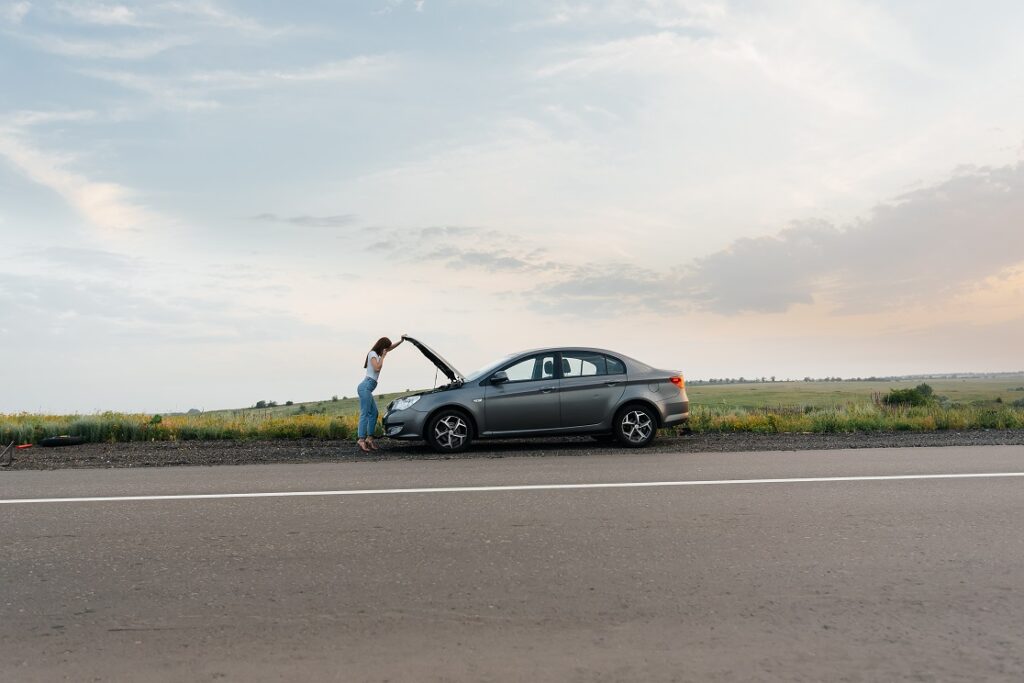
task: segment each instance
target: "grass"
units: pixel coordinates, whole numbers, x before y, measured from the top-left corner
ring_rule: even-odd
[[[696,432],[818,433],[995,429],[1024,429],[1024,408],[1011,405],[1022,396],[1022,378],[1008,379],[928,380],[941,400],[923,407],[886,406],[877,399],[891,389],[911,388],[921,381],[867,382],[778,382],[687,387],[691,403],[691,428]],[[269,408],[211,411],[207,413],[166,415],[159,419],[147,414],[44,415],[28,414],[0,415],[0,448],[11,442],[36,443],[45,437],[67,434],[82,436],[91,442],[176,441],[219,439],[263,439],[296,438],[351,439],[356,435],[358,405],[355,399],[341,399]],[[403,393],[377,396],[382,414],[384,405]]]
[[[770,408],[729,408],[695,405],[691,411],[690,428],[696,432],[813,433],[962,430],[979,429],[1024,429],[1024,409],[1011,407],[957,406],[934,405],[911,407],[877,405],[873,403],[852,403],[845,405],[819,408],[809,407],[802,409]]]
[[[137,414],[104,413],[90,416],[57,416],[26,414],[12,415],[0,415],[0,443],[37,443],[44,438],[65,434],[82,436],[91,442],[174,441],[230,439],[267,439],[312,437],[316,438],[345,439],[355,437],[358,416],[298,415],[283,417],[264,417],[252,414],[240,417],[228,417],[220,415],[186,415],[165,417],[156,423],[151,415]]]

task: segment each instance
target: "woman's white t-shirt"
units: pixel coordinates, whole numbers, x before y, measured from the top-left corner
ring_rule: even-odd
[[[375,369],[372,360],[381,358],[376,352],[371,350],[367,355],[366,372],[366,377],[368,377],[377,380],[379,376],[379,371]]]

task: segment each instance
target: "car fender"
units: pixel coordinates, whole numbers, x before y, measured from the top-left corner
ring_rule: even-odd
[[[479,434],[479,429],[478,416],[471,410],[461,404],[453,402],[447,402],[431,409],[423,423],[424,434],[424,438],[427,438],[426,430],[436,414],[441,411],[447,409],[454,409],[464,414],[468,417],[471,429],[473,430],[472,438],[477,438]]]
[[[627,397],[617,405],[613,413],[612,420],[614,424],[614,415],[616,415],[625,407],[631,405],[642,405],[652,411],[659,428],[662,426],[663,418],[661,411],[653,401],[640,397]]]

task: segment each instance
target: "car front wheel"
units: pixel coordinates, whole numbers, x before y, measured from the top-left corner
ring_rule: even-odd
[[[463,451],[470,446],[472,438],[470,423],[465,414],[456,410],[443,410],[431,419],[427,431],[427,441],[434,450],[441,453],[455,453]]]
[[[637,448],[645,447],[653,441],[657,432],[657,422],[652,410],[644,406],[638,405],[631,405],[624,408],[617,413],[615,421],[615,435],[620,443],[626,447]]]

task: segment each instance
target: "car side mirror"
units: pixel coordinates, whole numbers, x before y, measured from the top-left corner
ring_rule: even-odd
[[[499,371],[490,376],[490,382],[493,384],[499,384],[504,383],[509,381],[506,371]]]

